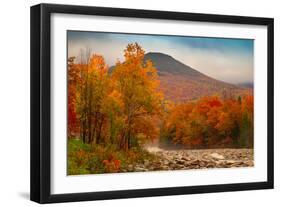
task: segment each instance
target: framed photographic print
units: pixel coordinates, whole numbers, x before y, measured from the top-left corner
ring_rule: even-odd
[[[273,188],[273,19],[268,18],[233,16],[94,7],[46,4],[41,4],[31,7],[31,200],[42,203],[94,200],[217,192]]]

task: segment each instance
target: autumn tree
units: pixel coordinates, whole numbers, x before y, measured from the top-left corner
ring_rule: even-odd
[[[185,144],[194,145],[198,145],[203,147],[207,147],[214,142],[215,138],[216,140],[217,131],[214,126],[216,124],[218,112],[222,104],[218,97],[214,96],[215,97],[205,97],[201,99],[195,104],[193,104],[193,108],[189,110],[190,112],[186,120],[187,122],[185,128],[185,136],[182,141]]]
[[[241,127],[240,134],[241,132],[239,143],[240,145],[248,147],[253,147],[254,141],[253,139],[254,135],[254,100],[253,96],[249,95],[248,95],[244,97],[241,102],[241,107],[242,115],[241,113],[242,118],[241,123]]]
[[[109,83],[110,81],[108,77],[108,66],[106,65],[103,57],[95,54],[91,56],[88,64],[80,64],[81,74],[81,79],[79,99],[77,107],[79,111],[79,116],[81,127],[81,136],[84,142],[91,143],[96,143],[98,144],[101,140],[101,133],[103,125],[105,121],[106,115],[102,109],[104,102],[110,88]]]
[[[240,137],[240,130],[241,112],[241,108],[238,100],[232,99],[230,99],[225,101],[221,109],[221,112],[218,118],[218,122],[216,126],[215,126],[218,131],[219,131],[218,136],[226,137],[234,146],[238,146],[238,141]]]
[[[104,131],[105,131],[103,135],[106,140],[107,143],[119,145],[121,139],[120,135],[125,126],[125,116],[123,112],[123,105],[124,105],[121,98],[121,94],[115,89],[114,88],[114,84],[111,79],[111,85],[112,89],[109,94],[105,97],[104,103],[102,106],[102,111],[106,114],[107,118],[107,122],[108,122]]]
[[[79,125],[77,118],[76,103],[77,92],[77,88],[79,81],[79,69],[75,63],[74,62],[75,58],[74,57],[70,57],[69,59],[68,57],[67,77],[68,82],[67,87],[68,92],[67,95],[68,110],[67,123],[67,128],[68,136],[70,137],[75,136],[78,131]]]
[[[141,46],[136,43],[134,44],[129,44],[124,51],[125,62],[117,62],[112,75],[114,81],[116,85],[116,89],[120,96],[123,105],[122,109],[124,116],[124,127],[121,136],[121,144],[124,149],[128,150],[131,146],[133,138],[137,138],[136,135],[142,133],[147,135],[147,130],[151,130],[153,126],[148,121],[150,117],[159,113],[160,109],[162,96],[158,89],[159,85],[159,81],[156,69],[150,60],[144,61],[144,55],[145,53]],[[137,125],[139,125],[146,126],[142,128]]]

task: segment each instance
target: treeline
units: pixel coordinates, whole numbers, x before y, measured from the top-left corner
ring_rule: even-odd
[[[164,146],[171,146],[171,144],[183,145],[192,148],[204,148],[227,147],[253,147],[253,96],[251,95],[235,98],[234,97],[225,99],[216,96],[210,97],[206,97],[194,102],[183,103],[172,107],[166,115],[161,128],[160,143]]]
[[[68,58],[68,138],[79,137],[85,143],[93,145],[106,144],[112,144],[117,146],[122,149],[127,150],[134,146],[136,146],[148,139],[153,139],[159,136],[159,131],[154,118],[161,112],[162,102],[162,93],[158,90],[159,82],[157,72],[150,60],[144,61],[144,50],[136,43],[134,44],[129,44],[124,51],[124,56],[125,60],[123,62],[117,61],[113,71],[110,73],[103,57],[95,54],[91,56],[80,58],[79,63],[74,57]]]

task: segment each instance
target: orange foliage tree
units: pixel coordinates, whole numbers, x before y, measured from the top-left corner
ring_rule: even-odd
[[[79,114],[80,126],[80,136],[84,142],[89,143],[99,143],[102,137],[101,132],[106,119],[106,115],[102,107],[105,102],[105,98],[109,92],[110,88],[110,80],[108,76],[108,67],[105,62],[103,57],[99,55],[93,54],[89,60],[88,64],[80,65],[81,77],[81,81],[79,86],[77,104],[77,110]]]
[[[120,99],[122,103],[122,110],[124,117],[124,127],[121,136],[121,144],[124,149],[129,149],[134,138],[137,138],[136,134],[143,134],[147,137],[154,138],[157,133],[155,133],[154,125],[151,120],[152,116],[159,114],[161,107],[162,93],[158,91],[159,83],[157,72],[155,68],[150,60],[144,61],[144,50],[136,43],[134,44],[129,44],[124,51],[125,62],[117,62],[112,75],[116,90],[120,95]]]

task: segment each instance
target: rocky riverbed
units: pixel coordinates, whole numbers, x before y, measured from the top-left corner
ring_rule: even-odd
[[[126,171],[131,171],[138,172],[147,171],[170,170],[180,170],[195,169],[218,168],[245,167],[250,167],[254,166],[253,155],[253,149],[216,149],[194,150],[164,150],[157,147],[151,147],[146,149],[156,157],[152,160],[146,160],[142,163],[139,163],[134,165],[130,165]]]

